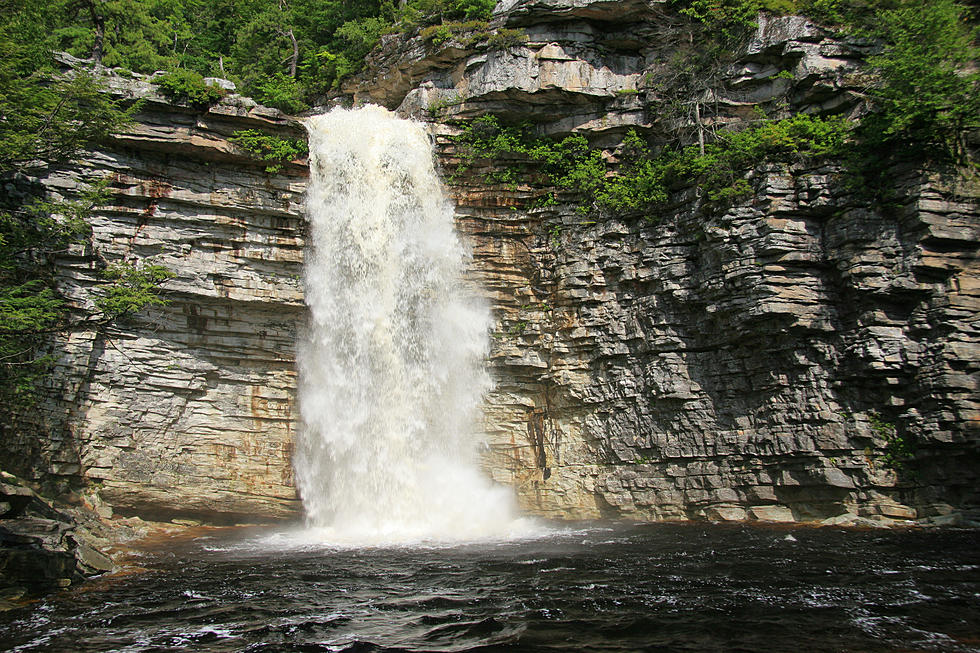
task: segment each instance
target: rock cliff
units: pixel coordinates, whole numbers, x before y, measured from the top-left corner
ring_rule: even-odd
[[[104,264],[138,259],[166,266],[177,275],[166,284],[167,305],[150,310],[106,331],[76,331],[52,344],[57,362],[46,402],[36,411],[20,416],[6,446],[16,451],[17,471],[67,486],[81,479],[95,486],[105,503],[103,511],[154,518],[191,517],[220,521],[260,521],[296,515],[297,505],[291,467],[295,332],[303,313],[301,279],[304,222],[302,208],[306,169],[299,161],[274,176],[228,140],[236,130],[255,128],[271,133],[303,135],[303,129],[277,112],[233,94],[205,112],[171,103],[145,78],[111,78],[114,93],[143,101],[135,121],[111,143],[67,167],[49,171],[39,180],[57,197],[71,199],[85,186],[108,177],[111,200],[94,212],[90,244],[57,261],[61,291],[81,309]]]
[[[678,188],[666,209],[653,214],[581,216],[575,194],[561,195],[557,205],[528,209],[541,191],[528,184],[488,184],[477,166],[453,185],[460,228],[474,244],[474,269],[490,295],[498,321],[491,362],[498,384],[485,410],[491,450],[486,464],[496,479],[516,487],[526,508],[555,517],[587,517],[815,520],[857,514],[883,520],[937,518],[976,504],[977,421],[978,183],[906,165],[892,169],[894,200],[886,207],[870,204],[849,187],[840,162],[799,163],[745,170],[753,192],[723,212],[707,210],[696,187]],[[537,134],[583,133],[612,160],[627,127],[664,138],[698,128],[691,116],[669,111],[669,89],[678,42],[663,4],[541,0],[498,4],[495,27],[523,30],[525,42],[501,48],[460,38],[435,45],[418,38],[384,49],[372,76],[346,88],[353,100],[379,102],[434,123],[441,160],[448,171],[457,170],[456,121],[487,113],[533,124]],[[801,17],[761,17],[755,35],[699,89],[710,97],[711,125],[737,124],[760,109],[771,116],[798,112],[848,114],[860,111],[863,62],[870,44],[834,35]],[[889,459],[898,447],[916,448],[914,462]]]
[[[678,188],[663,211],[583,217],[575,193],[559,193],[556,203],[534,207],[541,190],[529,184],[488,184],[478,165],[450,185],[460,230],[474,251],[472,270],[492,304],[497,323],[490,364],[497,385],[486,401],[487,468],[495,479],[515,487],[526,510],[566,518],[817,520],[851,514],[882,519],[954,519],[946,515],[977,507],[978,431],[978,186],[941,172],[900,165],[890,172],[896,196],[886,208],[867,204],[848,186],[840,164],[800,162],[745,170],[752,192],[721,212],[707,210],[695,186]],[[144,80],[118,87],[148,99],[136,124],[108,147],[41,181],[66,197],[90,180],[110,174],[114,200],[96,213],[92,251],[79,251],[59,263],[66,294],[91,286],[99,261],[141,256],[170,267],[178,276],[167,284],[171,303],[108,333],[75,333],[54,345],[60,364],[43,414],[23,417],[19,438],[6,444],[43,474],[92,482],[114,511],[248,521],[293,515],[297,507],[289,463],[294,422],[294,338],[304,314],[301,293],[303,166],[298,162],[270,175],[226,140],[234,130],[253,127],[284,134],[298,130],[287,118],[232,95],[205,113],[165,103]],[[611,160],[628,127],[656,138],[703,128],[702,117],[671,111],[668,92],[674,49],[667,10],[658,2],[586,0],[506,0],[498,4],[494,25],[507,39],[451,38],[442,43],[390,36],[365,73],[342,90],[352,102],[376,102],[431,123],[439,160],[448,174],[458,164],[457,121],[490,113],[512,121],[530,120],[541,135],[583,134]],[[756,34],[711,79],[711,126],[743,121],[755,111],[850,113],[859,110],[862,67],[869,45],[836,36],[799,17],[761,18]],[[886,465],[895,442],[917,448],[913,461]]]

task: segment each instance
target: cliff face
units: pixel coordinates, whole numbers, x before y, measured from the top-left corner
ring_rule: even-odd
[[[591,517],[813,520],[850,513],[882,519],[930,518],[976,504],[977,421],[978,187],[948,176],[903,166],[887,172],[893,181],[893,203],[876,209],[851,189],[839,163],[801,163],[746,170],[752,193],[724,211],[708,210],[695,186],[677,189],[667,208],[653,214],[585,216],[575,209],[582,198],[565,194],[555,206],[527,209],[541,193],[530,185],[489,185],[476,165],[453,186],[460,226],[474,244],[474,270],[490,294],[498,320],[491,362],[498,384],[485,410],[492,448],[486,464],[497,480],[516,486],[525,508],[556,517]],[[581,133],[614,157],[613,147],[632,125],[654,135],[696,129],[692,115],[671,114],[669,90],[679,41],[661,4],[542,0],[498,4],[497,27],[522,28],[527,42],[499,50],[458,38],[436,46],[419,40],[391,45],[375,64],[381,74],[345,89],[358,101],[381,102],[422,119],[435,119],[441,161],[449,173],[457,168],[454,121],[488,113],[534,123],[538,134]],[[761,18],[756,34],[702,89],[714,128],[764,112],[850,113],[859,109],[862,60],[870,45],[837,37],[799,17]],[[902,447],[916,449],[915,461],[901,461]]]
[[[51,171],[40,181],[57,195],[71,199],[83,185],[108,176],[111,199],[94,213],[91,245],[57,261],[63,293],[80,305],[104,263],[141,258],[167,267],[178,275],[166,284],[168,305],[149,310],[107,332],[79,331],[53,344],[57,363],[49,398],[37,412],[22,416],[16,448],[23,472],[27,462],[47,481],[84,479],[96,485],[104,503],[119,512],[151,517],[187,516],[221,520],[263,520],[296,514],[297,506],[290,462],[295,417],[293,407],[295,333],[303,312],[301,287],[304,167],[290,164],[279,175],[270,175],[227,140],[235,130],[254,128],[276,133],[303,134],[301,129],[276,112],[234,95],[204,113],[170,104],[147,81],[114,79],[114,92],[145,99],[135,123],[102,151],[90,153],[71,167]]]
[[[497,320],[490,363],[497,387],[486,400],[487,468],[496,480],[515,487],[525,509],[550,516],[804,520],[854,513],[877,518],[926,518],[976,506],[977,430],[978,188],[954,178],[909,167],[892,170],[896,200],[884,209],[871,208],[850,190],[840,165],[799,163],[746,170],[752,193],[723,211],[707,211],[696,187],[678,188],[667,208],[654,214],[584,216],[576,210],[580,198],[565,192],[549,207],[530,208],[541,191],[527,185],[491,185],[477,165],[452,185],[458,227],[473,249],[472,273],[484,286]],[[116,511],[248,520],[288,516],[297,510],[289,460],[295,417],[294,339],[303,315],[301,289],[303,168],[297,164],[271,176],[226,141],[234,129],[297,130],[282,117],[233,96],[204,114],[169,105],[143,83],[127,89],[150,98],[137,124],[113,145],[42,181],[67,197],[83,182],[110,173],[114,200],[96,214],[93,242],[107,260],[146,255],[179,274],[168,285],[171,302],[108,334],[76,333],[56,345],[60,368],[44,414],[26,421],[44,430],[39,451],[32,436],[7,444],[47,474],[90,479]],[[669,110],[668,86],[675,47],[660,3],[576,0],[508,0],[498,5],[497,28],[522,29],[527,40],[497,46],[455,38],[438,45],[392,37],[367,74],[344,89],[354,100],[376,102],[431,122],[440,161],[448,173],[458,161],[453,120],[487,114],[534,121],[540,134],[583,133],[610,156],[629,126],[662,135],[690,125]],[[771,111],[849,112],[857,107],[864,43],[838,39],[798,17],[762,20],[756,35],[713,79],[711,119],[716,126],[748,118],[756,105]],[[62,285],[71,297],[93,282],[96,263],[87,251],[61,261]],[[918,447],[907,466],[884,464],[896,443]]]

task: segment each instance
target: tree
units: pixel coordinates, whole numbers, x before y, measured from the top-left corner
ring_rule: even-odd
[[[89,232],[87,219],[94,207],[105,199],[105,185],[95,185],[72,202],[45,200],[42,189],[31,181],[31,173],[70,159],[86,147],[102,141],[129,119],[130,112],[104,92],[96,76],[83,70],[60,72],[50,52],[56,38],[53,27],[60,18],[54,9],[29,0],[6,1],[0,19],[0,173],[7,191],[0,198],[0,403],[29,400],[38,380],[44,376],[50,359],[42,355],[43,343],[52,333],[82,326],[69,320],[68,308],[55,287],[52,261],[72,243],[86,240]],[[121,316],[102,309],[81,319],[87,327],[104,325]],[[110,287],[133,285],[129,278],[112,280]],[[156,270],[148,276],[155,287],[162,279]]]
[[[901,140],[936,154],[962,160],[967,154],[965,139],[969,132],[980,127],[980,75],[976,67],[980,52],[976,44],[978,33],[976,26],[967,21],[965,8],[952,0],[931,0],[927,2],[905,1],[893,9],[881,12],[872,33],[884,42],[884,50],[869,61],[878,78],[869,91],[876,111],[865,120],[860,134],[872,143]]]
[[[178,0],[61,0],[54,4],[62,13],[54,32],[56,49],[63,49],[76,56],[90,58],[93,64],[111,67],[121,67],[140,72],[151,72],[172,67],[177,63],[177,53],[182,44],[174,37],[179,35],[173,21],[175,9],[182,3]]]

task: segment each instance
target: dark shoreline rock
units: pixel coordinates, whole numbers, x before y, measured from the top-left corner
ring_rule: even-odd
[[[23,481],[6,472],[0,472],[0,505],[5,504],[10,507],[0,515],[0,610],[16,607],[13,601],[37,596],[55,589],[71,586],[91,577],[112,571],[115,567],[111,558],[99,549],[109,542],[95,536],[82,524],[98,522],[98,516],[83,509],[66,506],[62,507],[38,494]]]

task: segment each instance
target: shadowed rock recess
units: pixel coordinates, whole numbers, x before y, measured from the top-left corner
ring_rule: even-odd
[[[840,163],[763,164],[745,173],[752,192],[720,211],[708,209],[694,184],[676,189],[663,209],[619,215],[579,213],[582,197],[564,190],[550,206],[534,202],[546,192],[529,184],[488,184],[486,162],[472,166],[448,187],[457,205],[457,226],[473,252],[471,272],[487,294],[496,322],[490,364],[496,385],[485,401],[486,468],[496,480],[514,487],[525,510],[559,518],[826,520],[920,520],[952,524],[977,508],[978,432],[978,184],[909,165],[888,171],[895,192],[886,208],[872,206],[852,191]],[[42,180],[52,190],[70,197],[82,182],[110,174],[114,198],[97,212],[92,243],[106,261],[145,256],[177,273],[166,285],[171,301],[106,334],[78,332],[55,344],[59,363],[45,412],[5,440],[4,447],[33,462],[33,476],[92,482],[116,512],[248,521],[286,517],[297,510],[289,456],[296,419],[294,341],[304,314],[301,292],[304,168],[296,162],[271,175],[226,140],[234,130],[252,128],[296,136],[298,129],[283,116],[232,95],[205,113],[165,103],[146,82],[119,83],[121,91],[148,97],[136,124],[108,148]],[[439,44],[390,35],[364,75],[342,90],[350,101],[377,103],[430,123],[446,177],[458,168],[457,121],[492,113],[508,121],[530,120],[539,135],[583,134],[613,162],[615,149],[630,127],[664,143],[694,124],[667,106],[673,49],[661,3],[574,0],[508,0],[498,4],[494,27],[523,30],[526,39],[503,44],[455,37]],[[706,121],[716,127],[751,119],[759,106],[768,113],[857,114],[866,43],[837,37],[800,17],[760,18],[757,34],[717,71]],[[97,261],[81,250],[59,262],[63,289],[72,298],[93,282]],[[896,440],[915,447],[912,459],[889,463]]]

